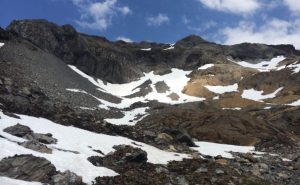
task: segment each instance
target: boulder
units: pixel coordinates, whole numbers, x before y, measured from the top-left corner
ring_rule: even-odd
[[[51,136],[53,135],[49,133],[45,134],[34,133],[30,135],[26,135],[25,138],[28,139],[33,139],[45,144],[53,144],[57,143],[57,139],[56,139]]]
[[[23,137],[28,134],[32,134],[33,132],[29,127],[19,124],[9,127],[5,128],[3,131],[15,136],[19,137]]]
[[[29,149],[43,153],[47,153],[51,154],[52,153],[52,149],[48,148],[46,145],[42,144],[39,142],[35,140],[28,140],[30,141],[26,141],[20,144],[22,146]]]
[[[28,181],[36,181],[45,183],[49,183],[51,181],[51,177],[56,174],[56,169],[54,165],[50,163],[47,159],[39,157],[36,157],[32,155],[14,155],[16,156],[4,158],[0,162],[0,176],[6,176],[11,178],[23,180]]]

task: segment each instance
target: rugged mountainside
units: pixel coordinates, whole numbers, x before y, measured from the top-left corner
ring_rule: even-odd
[[[70,25],[59,26],[44,20],[18,20],[11,23],[5,30],[0,27],[0,145],[6,150],[0,151],[0,182],[24,184],[31,181],[53,184],[80,184],[84,183],[107,184],[242,184],[298,184],[300,175],[300,61],[300,53],[291,45],[270,45],[245,43],[231,46],[227,46],[209,42],[196,35],[187,36],[174,44],[166,44],[145,42],[135,43],[128,43],[121,41],[112,42],[102,37],[86,35],[78,32]],[[232,146],[227,144],[244,146]]]

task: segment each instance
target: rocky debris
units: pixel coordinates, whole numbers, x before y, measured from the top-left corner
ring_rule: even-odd
[[[259,155],[259,156],[248,154],[236,154],[237,158],[228,161],[230,166],[232,166],[240,171],[240,173],[250,172],[251,174],[271,183],[272,184],[283,184],[296,185],[300,178],[299,179],[300,170],[293,168],[294,163],[285,159],[281,158],[280,156],[267,154]],[[250,159],[255,157],[255,160]]]
[[[124,185],[153,184],[161,185],[172,184],[177,185],[200,184],[215,184],[219,185],[228,184],[249,184],[270,185],[271,183],[265,180],[259,178],[248,172],[244,172],[242,173],[239,171],[242,167],[234,167],[232,166],[224,168],[224,167],[216,163],[211,159],[197,159],[185,159],[182,161],[173,161],[166,165],[157,165],[146,163],[141,164],[139,163],[110,163],[114,165],[109,166],[121,175],[113,177],[100,177],[96,178],[96,184],[102,185],[106,184],[111,185],[126,184]]]
[[[55,166],[50,163],[49,161],[44,158],[37,157],[30,155],[15,155],[17,156],[5,158],[0,161],[0,175],[2,176],[6,176],[12,178],[19,179],[27,181],[36,181],[45,183],[49,183],[51,181],[51,177],[56,174],[56,170]]]
[[[248,114],[238,111],[230,111],[211,108],[207,110],[205,110],[206,105],[200,108],[196,106],[191,106],[179,105],[175,107],[169,107],[156,111],[152,111],[150,115],[145,118],[135,126],[141,129],[151,131],[157,133],[163,131],[172,129],[177,130],[183,129],[191,137],[187,137],[183,134],[179,134],[179,136],[173,136],[169,133],[173,138],[178,137],[190,145],[193,145],[191,138],[195,138],[198,140],[240,145],[254,145],[258,143],[263,139],[271,137],[288,137],[285,133],[270,127],[267,123]]]

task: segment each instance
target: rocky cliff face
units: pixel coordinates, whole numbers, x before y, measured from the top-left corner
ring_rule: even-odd
[[[296,53],[295,47],[289,45],[273,46],[258,44],[242,44],[231,46],[223,46],[208,42],[198,36],[191,35],[175,43],[175,50],[163,50],[169,47],[167,44],[160,44],[143,42],[139,43],[111,42],[102,37],[90,36],[78,33],[72,26],[68,25],[59,26],[44,20],[22,20],[20,21],[14,21],[7,27],[7,31],[15,34],[31,42],[43,50],[55,55],[66,63],[74,65],[86,73],[112,83],[120,83],[129,82],[137,79],[143,75],[143,72],[148,72],[153,70],[158,71],[162,69],[178,68],[185,69],[193,69],[208,63],[221,63],[225,61],[227,56],[243,60],[269,59],[279,55],[288,55]],[[145,51],[140,49],[151,48],[151,51]]]

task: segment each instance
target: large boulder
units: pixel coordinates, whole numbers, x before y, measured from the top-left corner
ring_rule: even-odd
[[[56,174],[56,169],[54,165],[50,163],[47,159],[39,157],[36,157],[32,155],[14,155],[16,156],[4,158],[0,162],[0,176],[6,176],[11,178],[23,180],[28,181],[36,181],[45,183],[49,183],[51,181],[51,177]]]
[[[3,131],[15,136],[19,137],[23,137],[29,134],[29,135],[33,133],[33,132],[28,126],[20,125],[22,124],[18,124],[10,127],[5,128]]]

